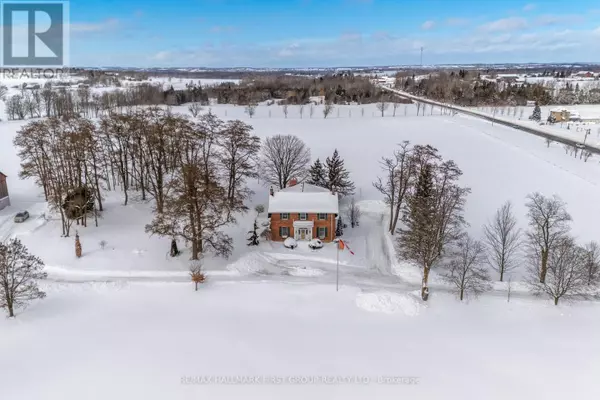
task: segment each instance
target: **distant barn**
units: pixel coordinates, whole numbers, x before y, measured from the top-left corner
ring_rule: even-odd
[[[6,181],[7,176],[1,172],[0,173],[0,210],[10,205],[10,201],[9,197],[7,183],[7,179]]]

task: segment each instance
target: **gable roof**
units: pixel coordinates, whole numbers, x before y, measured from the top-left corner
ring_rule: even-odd
[[[300,183],[302,184],[297,184],[293,186],[290,186],[284,189],[280,190],[280,192],[302,192],[309,193],[314,192],[321,193],[325,193],[325,192],[329,193],[329,189],[314,185],[306,183]]]
[[[0,171],[0,175],[4,176],[2,177],[7,177],[7,174],[6,176],[3,172],[2,174],[2,171]]]
[[[330,192],[326,189],[311,185],[305,184],[303,192],[301,184],[282,190],[269,197],[269,202],[268,213],[318,213],[339,214],[338,195]]]

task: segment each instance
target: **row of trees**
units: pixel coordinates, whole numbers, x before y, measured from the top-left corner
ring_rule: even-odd
[[[6,98],[6,111],[8,120],[22,120],[28,118],[51,117],[62,118],[75,118],[79,117],[96,118],[106,115],[112,112],[130,113],[139,105],[181,104],[174,99],[169,91],[163,91],[162,87],[157,85],[141,84],[121,89],[117,89],[94,93],[88,85],[81,85],[76,88],[61,86],[52,86],[52,82],[47,82],[43,88],[21,86],[19,93]],[[189,102],[195,99],[190,97]]]
[[[517,220],[510,202],[503,205],[484,228],[484,238],[481,243],[469,237],[465,232],[466,222],[463,215],[466,198],[471,190],[458,184],[462,172],[454,162],[444,160],[435,148],[403,142],[391,157],[383,159],[381,164],[386,175],[373,184],[383,195],[390,212],[389,233],[395,235],[400,257],[418,264],[422,271],[421,297],[426,301],[429,295],[429,277],[432,268],[439,265],[447,267],[442,276],[457,287],[461,301],[468,292],[476,294],[489,288],[489,266],[498,273],[500,281],[504,281],[506,275],[521,265],[527,265],[528,281],[534,292],[548,294],[557,305],[560,298],[583,295],[600,284],[600,247],[595,241],[579,247],[570,233],[571,217],[566,210],[566,204],[558,197],[546,197],[536,192],[527,197],[529,228],[525,234],[518,227]]]
[[[496,105],[526,105],[527,101],[536,101],[543,105],[552,103],[553,97],[549,90],[541,84],[535,83],[514,84],[481,79],[473,77],[469,78],[463,78],[459,75],[452,75],[442,71],[419,79],[412,77],[398,77],[395,87],[416,95],[430,98],[439,101],[467,106]]]
[[[42,187],[49,203],[61,216],[63,223],[63,235],[68,236],[73,222],[85,224],[88,213],[102,210],[102,190],[121,190],[127,206],[130,191],[138,192],[143,200],[154,200],[155,219],[146,227],[148,232],[191,243],[192,259],[197,260],[204,251],[209,250],[226,257],[231,251],[231,239],[220,231],[224,226],[235,221],[234,213],[246,211],[245,201],[251,193],[247,185],[248,179],[257,177],[257,159],[260,148],[260,139],[252,134],[252,127],[240,121],[222,121],[209,112],[193,120],[156,107],[127,114],[112,113],[103,117],[96,123],[84,118],[62,119],[53,118],[32,122],[24,126],[14,140],[22,161],[21,178],[33,178]]]

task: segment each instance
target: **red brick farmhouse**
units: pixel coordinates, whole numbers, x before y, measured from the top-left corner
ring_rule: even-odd
[[[295,184],[291,182],[291,186],[274,193],[272,188],[269,200],[268,214],[270,219],[271,241],[284,241],[288,236],[300,241],[307,241],[317,238],[329,243],[335,239],[336,223],[339,212],[339,202],[337,194],[331,193],[328,189],[308,184]]]
[[[10,201],[9,197],[7,184],[6,180],[7,176],[0,172],[0,210],[10,205]]]

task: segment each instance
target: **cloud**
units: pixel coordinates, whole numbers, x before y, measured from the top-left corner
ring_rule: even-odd
[[[160,51],[152,56],[151,59],[157,61],[161,61],[168,60],[170,57],[171,59],[172,53],[169,51]]]
[[[393,35],[386,31],[379,31],[372,33],[370,36],[373,40],[378,41],[389,41],[394,39]]]
[[[421,29],[425,30],[429,30],[435,27],[435,21],[431,20],[427,20],[429,21],[425,21],[421,26]]]
[[[105,31],[116,28],[120,23],[119,19],[114,18],[110,18],[100,22],[94,23],[88,23],[84,22],[76,23],[71,23],[69,27],[71,33],[79,33],[98,32]]]
[[[433,33],[426,35],[415,33],[400,35],[384,31],[373,32],[368,35],[350,32],[330,37],[298,37],[287,40],[274,39],[267,42],[237,43],[233,42],[228,44],[218,41],[210,45],[199,43],[193,48],[163,47],[149,54],[128,54],[119,63],[135,66],[145,62],[147,66],[165,67],[187,65],[200,65],[212,67],[242,66],[261,67],[317,67],[322,66],[420,64],[420,46],[424,47],[424,59],[425,63],[524,62],[567,62],[573,59],[584,59],[587,55],[600,53],[600,25],[594,28],[575,30],[551,27],[536,31],[532,29],[525,31],[487,31],[476,29],[449,35],[437,35]]]
[[[510,31],[516,31],[524,29],[528,26],[527,20],[523,18],[519,17],[509,17],[489,22],[480,26],[481,30],[489,32]]]
[[[449,18],[445,20],[445,24],[448,26],[455,27],[465,26],[469,24],[470,22],[468,19],[464,18]]]
[[[236,27],[228,25],[218,25],[210,28],[210,31],[213,33],[232,33],[236,31],[237,30]]]
[[[278,54],[281,57],[291,57],[295,55],[300,46],[298,43],[291,43],[290,45],[286,46],[279,51]]]
[[[551,26],[565,24],[571,24],[583,22],[585,18],[581,15],[573,14],[558,15],[546,14],[547,15],[542,15],[536,18],[535,21],[536,25],[543,26]]]
[[[532,3],[528,3],[530,4],[526,4],[523,8],[523,12],[524,11],[526,12],[531,11],[537,8],[537,5]]]
[[[345,32],[340,35],[340,40],[345,42],[350,41],[358,41],[362,40],[362,35],[361,33],[353,32]]]

